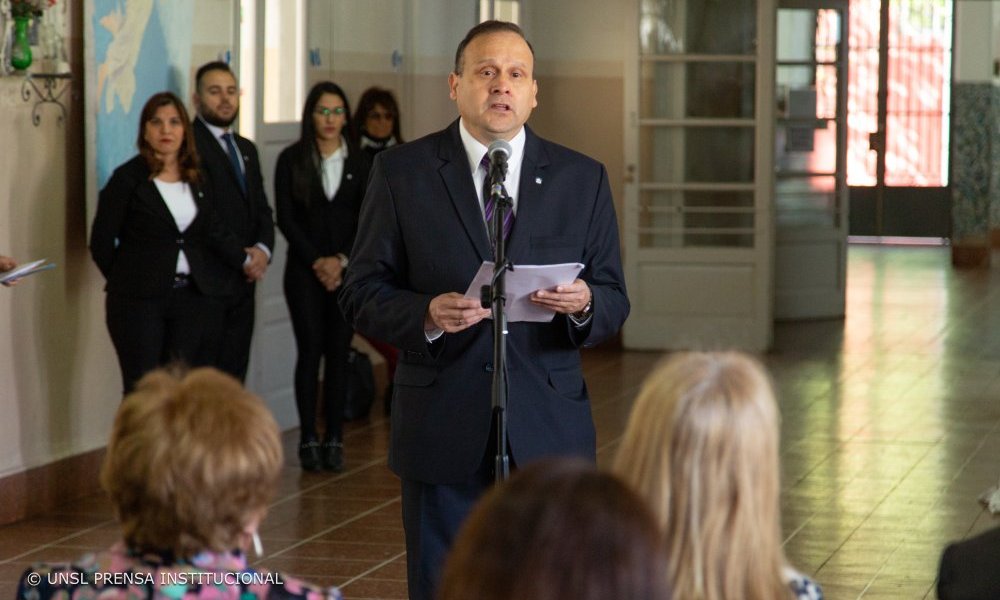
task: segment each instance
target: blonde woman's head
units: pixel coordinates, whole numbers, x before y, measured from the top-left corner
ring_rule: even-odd
[[[664,529],[673,583],[677,597],[696,597],[708,600],[779,597],[775,593],[789,593],[780,573],[785,561],[781,550],[779,509],[778,412],[770,379],[757,361],[739,352],[686,352],[671,356],[646,379],[636,400],[615,464],[615,470],[650,502]]]

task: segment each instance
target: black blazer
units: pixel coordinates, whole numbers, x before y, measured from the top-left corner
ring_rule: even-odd
[[[226,294],[225,271],[241,269],[246,256],[241,246],[223,226],[201,187],[191,186],[198,212],[187,231],[182,233],[150,177],[150,171],[144,158],[136,156],[117,168],[100,194],[91,234],[90,249],[93,259],[107,280],[106,291],[136,297],[153,297],[167,293],[172,288],[178,252],[183,249],[190,265],[191,275],[200,290],[207,295]]]
[[[1000,598],[1000,528],[994,528],[979,535],[947,546],[941,558],[937,588],[937,595],[940,600],[982,600]]]
[[[296,142],[283,150],[278,158],[275,175],[275,197],[278,226],[289,243],[289,259],[286,268],[294,264],[310,269],[316,259],[341,253],[350,256],[358,225],[359,212],[369,174],[370,166],[367,154],[356,149],[349,150],[338,190],[332,201],[328,200],[323,189],[319,164],[314,163],[311,145]],[[305,164],[300,160],[304,153],[307,157]]]
[[[483,260],[491,260],[491,246],[456,120],[448,129],[382,152],[376,156],[361,214],[360,227],[339,303],[358,331],[401,349],[395,380],[389,463],[402,478],[437,484],[460,483],[476,471],[483,458],[490,432],[493,347],[492,322],[487,320],[456,334],[445,334],[430,345],[424,335],[424,318],[432,298],[445,292],[464,292]],[[614,336],[628,315],[629,306],[621,264],[618,228],[606,171],[600,163],[569,149],[541,139],[528,129],[519,190],[518,209],[507,249],[513,264],[585,263],[582,278],[592,287],[594,315],[585,327],[577,327],[563,314],[546,323],[510,323],[508,339],[509,393],[508,416],[511,454],[518,465],[549,455],[595,456],[595,432],[578,349]]]
[[[222,220],[244,248],[263,242],[273,254],[275,237],[273,215],[265,192],[257,149],[250,140],[234,133],[234,140],[243,158],[247,188],[246,195],[242,191],[228,156],[218,141],[200,118],[194,118],[193,123],[194,138],[201,162],[202,170],[206,177],[205,187]],[[252,288],[252,283],[247,281],[242,268],[228,271],[228,282],[234,293],[242,289]]]

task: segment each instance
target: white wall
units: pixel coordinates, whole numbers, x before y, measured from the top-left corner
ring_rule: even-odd
[[[0,131],[4,132],[6,151],[0,153],[0,253],[11,255],[22,262],[45,257],[57,263],[57,268],[26,279],[14,288],[0,288],[0,415],[0,477],[104,445],[112,416],[119,402],[121,386],[117,363],[104,327],[103,279],[90,260],[85,245],[85,213],[82,183],[82,131],[79,112],[71,110],[64,126],[57,123],[58,108],[43,105],[38,128],[31,122],[32,103],[20,100],[21,77],[0,77]],[[79,78],[72,84],[79,90]]]
[[[536,54],[535,76],[539,84],[538,105],[529,122],[530,126],[542,136],[587,154],[604,163],[607,168],[620,219],[624,190],[624,63],[627,44],[638,43],[625,37],[625,0],[606,2],[598,0],[580,0],[571,3],[573,10],[567,10],[568,4],[561,2],[524,2],[523,21],[527,36],[532,43]]]

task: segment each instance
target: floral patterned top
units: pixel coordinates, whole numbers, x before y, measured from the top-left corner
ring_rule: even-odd
[[[17,593],[17,600],[154,600],[265,600],[343,600],[338,588],[319,588],[275,572],[260,571],[249,568],[245,555],[238,552],[220,554],[202,553],[189,560],[175,561],[153,554],[140,554],[129,551],[122,542],[105,552],[88,555],[73,563],[51,564],[40,563],[32,566],[21,576]]]
[[[824,600],[823,591],[817,583],[804,575],[790,568],[784,569],[784,575],[793,593],[794,600]]]

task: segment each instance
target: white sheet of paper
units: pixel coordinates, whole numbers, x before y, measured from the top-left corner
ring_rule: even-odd
[[[555,311],[533,304],[528,297],[538,289],[552,289],[561,284],[570,284],[575,280],[584,267],[583,263],[564,263],[549,265],[514,265],[512,270],[506,272],[506,313],[508,322],[549,322],[555,317]],[[479,299],[481,287],[491,283],[495,264],[491,261],[484,261],[467,289],[465,297]]]
[[[27,276],[41,271],[50,269],[55,267],[54,263],[45,264],[47,259],[41,259],[24,264],[8,271],[0,272],[0,284]]]

